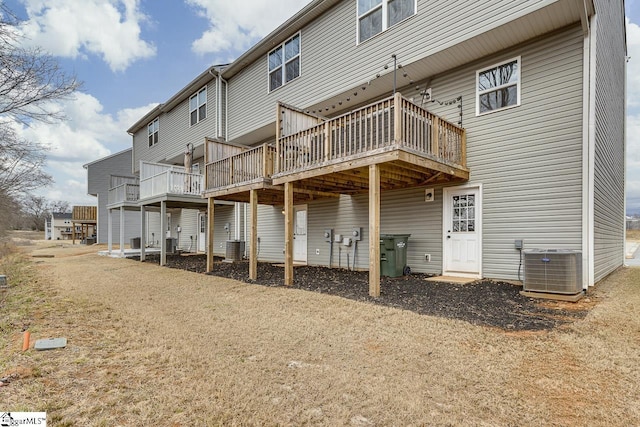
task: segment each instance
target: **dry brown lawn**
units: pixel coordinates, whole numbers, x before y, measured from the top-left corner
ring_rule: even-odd
[[[0,411],[45,410],[51,426],[163,425],[167,426],[208,425],[368,425],[579,426],[640,426],[640,269],[620,269],[588,296],[591,309],[586,318],[550,332],[515,333],[299,290],[265,287],[148,264],[96,256],[96,247],[53,246],[45,243],[22,248],[55,258],[34,258],[27,264],[9,256],[0,261],[0,274],[8,274],[13,287],[0,293],[0,377],[15,373],[15,380],[0,389]],[[20,351],[22,327],[30,328],[32,339],[67,336],[68,348],[46,352]]]

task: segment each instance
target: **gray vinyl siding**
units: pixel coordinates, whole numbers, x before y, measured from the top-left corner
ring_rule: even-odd
[[[624,139],[624,104],[625,100],[624,87],[625,60],[624,33],[620,29],[624,24],[623,7],[615,2],[596,0],[597,25],[596,52],[596,114],[594,176],[594,278],[596,283],[622,264],[624,257],[624,158],[625,154]]]
[[[225,256],[226,250],[226,240],[234,240],[234,230],[235,224],[234,205],[215,205],[214,210],[214,255],[221,256]],[[228,223],[229,225],[229,234],[223,227]]]
[[[431,83],[434,98],[441,101],[451,100],[461,95],[463,99],[463,123],[467,131],[468,166],[471,171],[470,185],[481,185],[483,200],[483,275],[488,278],[518,279],[519,253],[514,247],[514,239],[524,239],[525,248],[552,248],[582,250],[582,32],[577,25],[546,37],[465,66],[433,79]],[[381,193],[381,234],[411,234],[407,252],[407,264],[416,272],[439,274],[442,270],[443,190],[441,186],[429,186],[435,189],[435,201],[424,203],[425,187]],[[308,203],[308,265],[329,265],[329,244],[324,241],[323,232],[325,228],[334,228],[334,233],[349,236],[354,226],[363,227],[363,240],[357,244],[356,268],[368,269],[368,195],[364,194]],[[521,56],[521,106],[475,117],[475,87],[476,71],[517,56]],[[284,244],[284,228],[281,207],[259,206],[258,234],[261,238],[260,260],[282,261]],[[455,123],[459,120],[457,105],[441,105],[429,102],[425,107]],[[338,267],[339,247],[334,243],[332,266]],[[342,248],[341,266],[346,267],[346,249],[352,255],[352,248]],[[418,92],[403,94],[419,102]],[[425,262],[425,254],[431,254],[431,262]]]
[[[173,229],[174,237],[178,237],[178,248],[186,251],[197,252],[198,220],[198,210],[190,209],[182,209],[178,218],[174,219]],[[175,228],[179,225],[181,229],[179,236],[177,234]]]
[[[229,80],[229,139],[233,140],[248,131],[274,122],[276,100],[303,108],[374,78],[390,60],[392,52],[406,65],[416,60],[433,54],[554,2],[536,2],[528,0],[486,0],[474,2],[454,2],[446,0],[428,1],[418,1],[417,14],[360,44],[356,45],[356,0],[344,0],[313,21],[301,30],[301,76],[268,94],[267,54],[260,58]],[[509,40],[498,40],[498,45],[509,46]]]
[[[160,212],[147,211],[146,214],[147,215],[146,222],[146,245],[154,247],[160,247],[160,236],[164,233],[161,233],[160,226]]]
[[[257,234],[260,239],[258,259],[265,262],[282,262],[284,259],[284,216],[282,213],[283,206],[258,205],[258,215]],[[248,221],[252,220],[249,213]]]
[[[129,176],[133,177],[131,167],[131,163],[132,149],[115,154],[91,163],[87,165],[87,190],[88,194],[97,196],[97,235],[98,243],[108,243],[108,212],[107,208],[108,200],[108,192],[111,181],[111,175]],[[125,214],[125,243],[128,243],[130,238],[140,235],[140,223],[139,212],[136,216],[135,212],[127,211]],[[112,219],[112,234],[113,242],[119,242],[120,234],[120,219],[119,211],[114,211]]]
[[[216,133],[216,122],[217,118],[216,103],[216,80],[212,79],[207,85],[207,117],[194,125],[190,126],[189,105],[189,98],[183,101],[169,112],[160,114],[159,119],[159,142],[152,147],[148,147],[148,137],[146,125],[133,135],[133,168],[137,173],[140,160],[162,163],[169,159],[180,156],[184,151],[187,143],[192,143],[196,148],[204,143],[204,137],[214,137]],[[202,88],[198,88],[195,93]]]
[[[463,101],[463,124],[467,131],[467,164],[471,172],[470,185],[481,184],[483,200],[483,273],[485,277],[518,279],[519,252],[514,249],[514,240],[523,238],[525,248],[551,248],[581,250],[582,240],[582,49],[583,41],[580,27],[576,26],[539,40],[485,59],[433,80],[431,84],[434,98],[441,101],[453,99],[461,94]],[[475,117],[475,87],[476,71],[521,55],[521,106]],[[459,119],[457,105],[443,105],[428,103],[427,108],[454,123]],[[418,94],[408,94],[419,100]]]

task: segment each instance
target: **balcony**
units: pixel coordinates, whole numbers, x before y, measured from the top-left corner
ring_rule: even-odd
[[[203,188],[203,175],[196,173],[187,173],[184,167],[179,166],[145,162],[141,162],[140,174],[141,176],[139,188],[139,199],[142,200],[156,198],[165,198],[173,196],[183,197],[200,198]]]
[[[202,196],[219,199],[248,202],[250,190],[259,189],[261,204],[283,204],[282,184],[293,181],[297,200],[335,196],[339,194],[354,194],[366,192],[368,188],[368,165],[379,164],[381,171],[381,190],[421,186],[468,180],[469,172],[466,166],[466,135],[464,129],[445,120],[414,104],[399,94],[331,119],[321,118],[283,104],[279,104],[279,133],[275,144],[266,144],[206,163],[206,187]]]
[[[206,189],[204,193],[205,197],[212,197],[223,200],[244,201],[249,201],[249,193],[250,189],[273,190],[276,195],[282,192],[281,188],[274,187],[271,183],[271,177],[273,173],[276,150],[272,143],[259,146],[222,159],[206,163]]]
[[[387,190],[468,180],[469,172],[466,166],[466,135],[464,129],[446,121],[397,94],[375,103],[284,136],[279,136],[276,145],[276,163],[272,177],[274,186],[294,181],[296,189],[353,194],[367,191],[368,186],[367,166],[379,164],[381,173],[381,190]]]
[[[140,198],[140,184],[125,183],[116,186],[108,190],[108,207],[131,206],[137,206],[137,203]]]

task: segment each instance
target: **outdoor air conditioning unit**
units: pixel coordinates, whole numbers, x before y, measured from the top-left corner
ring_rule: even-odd
[[[577,294],[583,291],[582,282],[582,261],[581,252],[577,251],[552,249],[542,250],[538,249],[524,250],[524,277],[523,290],[525,291],[566,294]]]
[[[226,249],[225,258],[224,262],[237,262],[242,261],[245,248],[245,242],[237,240],[227,240],[226,243]]]

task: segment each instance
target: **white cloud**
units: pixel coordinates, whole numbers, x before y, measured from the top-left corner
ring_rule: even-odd
[[[123,71],[137,59],[153,57],[156,53],[156,46],[141,39],[141,23],[148,19],[139,11],[139,0],[23,0],[29,18],[20,28],[32,45],[42,47],[53,55],[72,58],[83,57],[93,54],[101,56],[113,71]]]
[[[201,16],[205,17],[210,23],[209,29],[203,33],[201,37],[193,42],[192,50],[198,54],[215,53],[221,53],[231,50],[243,52],[249,48],[252,44],[266,35],[307,4],[311,0],[281,0],[277,2],[266,0],[249,0],[243,1],[241,6],[236,2],[225,0],[184,0],[189,4],[193,6]]]
[[[20,136],[28,140],[39,142],[48,146],[46,172],[52,175],[55,181],[53,185],[39,192],[51,200],[65,200],[70,202],[87,203],[86,171],[82,165],[132,146],[131,136],[125,132],[133,123],[156,106],[156,103],[140,107],[124,109],[113,115],[104,113],[102,104],[90,94],[77,93],[74,99],[60,102],[58,107],[66,114],[67,120],[52,124],[34,122],[28,127],[18,123],[13,124]]]

